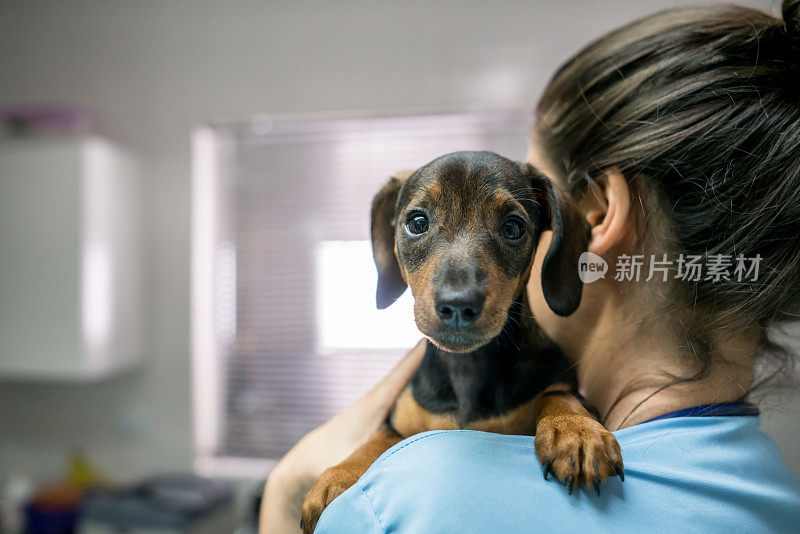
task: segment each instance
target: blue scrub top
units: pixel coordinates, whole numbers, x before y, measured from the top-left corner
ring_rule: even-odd
[[[546,482],[535,454],[533,437],[501,435],[474,431],[433,431],[410,437],[385,452],[355,484],[327,507],[315,531],[320,534],[393,533],[447,534],[537,532],[671,532],[800,533],[800,482],[790,471],[772,440],[759,430],[759,418],[751,415],[703,416],[693,412],[688,416],[681,415],[653,420],[614,432],[622,450],[626,481],[613,477],[602,486],[600,497],[582,488],[571,495],[552,477]]]

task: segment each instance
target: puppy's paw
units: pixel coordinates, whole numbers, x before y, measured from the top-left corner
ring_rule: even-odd
[[[605,429],[600,423],[588,416],[575,414],[563,414],[544,418],[538,422],[535,438],[535,448],[539,459],[543,466],[545,480],[551,472],[568,487],[571,495],[575,487],[580,486],[592,489],[600,496],[600,486],[610,476],[618,475],[624,481],[623,465],[620,448],[613,434]]]
[[[312,534],[324,510],[333,500],[356,483],[362,472],[355,470],[344,465],[337,465],[323,472],[306,495],[302,508],[301,528],[305,534]]]

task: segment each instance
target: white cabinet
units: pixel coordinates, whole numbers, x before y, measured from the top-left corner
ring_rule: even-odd
[[[130,155],[109,141],[95,137],[81,138],[27,139],[0,141],[0,379],[75,380],[97,379],[135,366],[141,355],[141,272],[138,229],[140,189],[135,163]]]

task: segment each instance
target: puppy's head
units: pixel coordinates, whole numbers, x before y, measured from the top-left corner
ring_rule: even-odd
[[[509,308],[525,289],[538,239],[543,229],[552,229],[554,234],[542,267],[542,283],[545,299],[554,312],[563,316],[571,314],[580,302],[582,285],[578,275],[578,261],[588,242],[588,226],[543,176],[530,165],[517,163],[490,152],[457,152],[440,157],[412,173],[393,177],[373,199],[371,233],[374,257],[378,272],[377,306],[386,308],[410,286],[415,300],[415,319],[419,328],[434,344],[447,351],[460,353],[472,351],[484,345],[500,334],[508,318]]]

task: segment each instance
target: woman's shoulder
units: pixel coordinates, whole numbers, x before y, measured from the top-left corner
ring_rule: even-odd
[[[600,530],[658,525],[660,530],[691,531],[725,530],[726,525],[737,531],[793,531],[800,513],[800,484],[787,467],[771,440],[759,431],[757,417],[682,417],[641,424],[615,432],[623,452],[626,480],[611,479],[603,485],[600,497],[582,489],[571,496],[556,480],[544,481],[530,436],[510,436],[470,431],[432,431],[408,438],[384,453],[351,489],[335,500],[323,514],[317,532],[351,532],[356,523],[360,532],[521,532],[569,527],[593,527]]]

